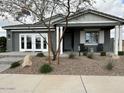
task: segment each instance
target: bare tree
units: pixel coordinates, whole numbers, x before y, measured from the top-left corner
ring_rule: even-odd
[[[66,32],[68,25],[68,20],[69,16],[74,14],[81,9],[83,10],[92,6],[93,3],[95,3],[94,0],[0,0],[0,15],[3,17],[8,17],[6,16],[11,15],[16,21],[20,21],[24,23],[26,18],[29,16],[31,16],[33,21],[45,26],[48,28],[48,49],[49,63],[51,63],[51,59],[50,54],[52,50],[53,58],[54,60],[58,59],[58,65],[60,62],[59,63],[60,49],[60,45],[63,38],[65,32]],[[51,28],[50,28],[52,23],[51,20],[52,20],[52,16],[58,14],[59,14],[63,15],[65,22],[64,30],[61,37],[60,37],[58,45],[58,49],[56,50],[53,49],[52,41],[51,36]],[[48,21],[47,23],[45,19],[49,15]]]
[[[59,58],[60,54],[60,45],[62,41],[64,34],[67,30],[69,18],[70,16],[80,11],[80,10],[84,10],[88,8],[93,8],[93,6],[92,5],[96,2],[93,0],[59,0],[58,5],[56,9],[58,9],[55,11],[60,10],[62,11],[59,11],[59,14],[62,14],[64,18],[65,21],[63,22],[65,22],[64,29],[64,30],[61,37],[59,37],[58,50],[57,48],[56,55],[57,59],[57,63],[60,64],[60,56]]]
[[[54,11],[56,7],[56,3],[55,3],[51,0],[0,0],[0,11],[1,16],[7,18],[8,15],[11,15],[15,20],[20,22],[24,24],[26,24],[26,21],[25,21],[28,16],[31,16],[33,21],[35,22],[39,22],[37,23],[42,25],[41,26],[43,25],[47,27],[48,29],[48,49],[49,63],[51,63],[50,52],[51,51],[53,52],[53,56],[55,54],[54,50],[52,46],[51,33],[51,27],[50,29],[52,17],[54,15]],[[50,16],[48,21],[47,22],[45,21],[46,15],[49,15]],[[28,26],[29,28],[30,30],[30,26]],[[41,35],[40,32],[39,34]],[[42,37],[44,38],[43,35]]]

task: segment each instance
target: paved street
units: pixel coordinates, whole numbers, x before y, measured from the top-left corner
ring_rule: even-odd
[[[124,77],[114,76],[83,76],[63,75],[23,75],[5,74],[1,74],[0,77],[0,93],[124,93],[124,87],[123,89],[124,83]]]

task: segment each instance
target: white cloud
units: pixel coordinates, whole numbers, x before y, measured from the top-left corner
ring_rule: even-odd
[[[109,13],[113,15],[119,16],[120,17],[124,17],[124,3],[123,5],[122,0],[96,0],[96,2],[95,7],[99,10],[104,12]]]
[[[2,36],[6,36],[6,31],[1,28],[0,29],[0,38]]]
[[[2,36],[6,36],[6,31],[5,30],[1,28],[3,26],[12,25],[19,24],[19,23],[15,21],[11,18],[5,19],[1,17],[0,16],[0,38]]]
[[[96,4],[94,5],[96,8],[96,9],[109,14],[114,15],[119,17],[124,18],[124,3],[121,3],[124,1],[120,0],[96,0]],[[111,37],[114,37],[114,31],[115,30],[111,31]],[[124,27],[123,29],[123,40],[124,38]]]

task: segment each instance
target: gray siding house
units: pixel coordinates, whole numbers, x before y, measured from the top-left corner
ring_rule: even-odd
[[[111,52],[112,52],[117,55],[118,53],[118,51],[122,51],[122,26],[124,23],[124,19],[111,15],[101,12],[94,10],[89,9],[87,10],[79,11],[72,15],[68,18],[68,26],[67,30],[64,35],[64,37],[61,43],[60,52],[62,54],[67,51],[78,51],[79,47],[80,44],[84,44],[88,48],[88,52],[92,47],[93,51],[98,52],[98,51],[100,47],[98,46],[102,45],[103,48],[102,51]],[[46,38],[47,41],[48,39],[48,29],[44,26],[39,25],[41,24],[36,23],[35,24],[19,25],[6,26],[2,27],[7,31],[7,50],[10,51],[41,51],[46,52],[48,51],[48,47],[44,38]],[[59,35],[62,36],[62,33],[65,26],[65,19],[61,16],[63,15],[56,15],[52,17],[52,24],[51,29],[53,45],[54,49],[57,49],[58,47]],[[110,31],[111,29],[115,29],[115,35],[114,44],[111,40],[110,35]],[[46,19],[46,23],[47,21],[49,19]]]

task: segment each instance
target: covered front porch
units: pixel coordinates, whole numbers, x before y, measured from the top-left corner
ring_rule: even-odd
[[[118,55],[118,51],[122,51],[122,27],[124,23],[124,19],[111,15],[106,13],[100,12],[96,10],[93,10],[89,9],[87,10],[83,10],[79,11],[72,15],[68,18],[68,23],[67,30],[64,35],[64,37],[61,43],[60,47],[60,53],[63,54],[63,52],[68,51],[78,51],[79,49],[78,45],[79,46],[81,44],[88,47],[88,51],[93,50],[91,51],[98,52],[99,49],[99,51],[112,52],[116,55]],[[54,23],[56,27],[56,49],[58,49],[58,45],[59,37],[61,37],[63,33],[63,29],[65,28],[65,23],[66,25],[65,19],[62,19],[55,22]],[[114,29],[114,38],[115,36],[114,40],[111,40],[110,35],[110,30],[111,30]]]
[[[102,25],[98,24],[94,25],[95,26],[91,25],[83,26],[83,24],[79,26],[79,25],[77,26],[73,24],[74,25],[69,25],[66,32],[65,31],[63,39],[60,45],[60,53],[63,54],[65,52],[77,52],[79,51],[79,47],[82,43],[86,48],[87,46],[87,52],[100,52],[102,51],[114,53],[116,55],[118,55],[118,51],[122,51],[122,27],[121,25],[113,24],[108,23],[110,24],[105,23],[107,24]],[[61,36],[63,32],[64,26],[61,25],[60,27],[56,27],[56,34],[58,38],[57,41],[60,41],[59,40],[59,35]],[[115,39],[110,38],[110,32],[113,28],[115,31],[114,30],[115,35]],[[58,46],[58,42],[57,43],[56,49]]]

